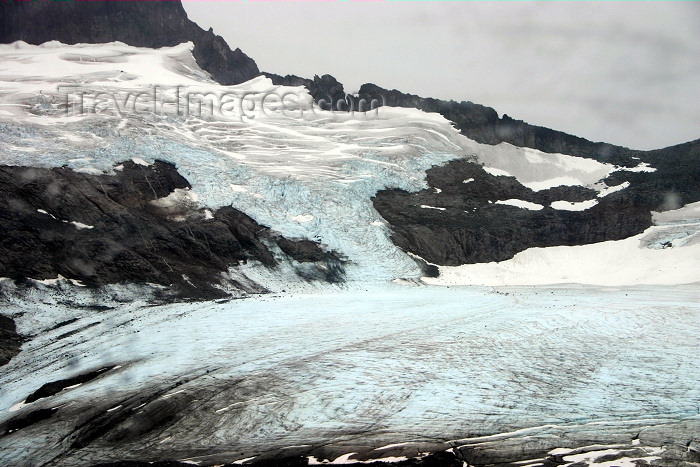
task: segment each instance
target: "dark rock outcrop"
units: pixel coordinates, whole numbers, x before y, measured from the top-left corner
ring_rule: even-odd
[[[209,72],[213,79],[224,85],[237,84],[248,80],[260,74],[256,63],[239,49],[231,50],[222,37],[214,34],[212,30],[205,31],[189,19],[180,1],[121,2],[105,1],[75,2],[26,2],[4,1],[0,3],[0,43],[9,43],[19,40],[32,44],[39,44],[54,40],[69,44],[82,43],[100,43],[120,41],[133,46],[156,48],[175,45],[190,41],[194,43],[194,57],[201,68]]]
[[[346,96],[343,85],[336,80],[333,76],[326,74],[320,77],[316,74],[313,79],[308,79],[293,75],[282,76],[273,73],[263,72],[263,74],[272,80],[273,84],[277,85],[292,86],[302,86],[306,87],[316,103],[324,110],[339,110],[343,111],[348,110]]]
[[[642,232],[651,225],[651,212],[677,208],[700,199],[700,140],[669,148],[640,154],[657,171],[651,172],[617,171],[604,180],[608,186],[616,186],[628,180],[630,187],[597,199],[595,191],[581,187],[557,187],[535,192],[520,184],[514,177],[494,176],[484,171],[480,165],[461,159],[427,171],[428,189],[413,193],[395,189],[379,191],[373,199],[375,209],[391,224],[393,241],[399,247],[437,265],[453,265],[507,260],[526,248],[565,245],[579,245],[626,238]],[[599,204],[582,211],[555,210],[549,206],[554,201],[579,202],[596,198]],[[542,210],[530,210],[496,203],[494,201],[516,199],[543,205]],[[462,183],[471,177],[475,181]]]
[[[443,190],[438,194],[433,188],[410,194],[401,190],[386,190],[379,192],[373,200],[375,208],[391,224],[393,232],[392,239],[396,245],[423,258],[430,263],[453,266],[468,263],[499,261],[511,258],[518,252],[528,248],[561,245],[577,245],[625,238],[641,231],[652,224],[650,212],[639,200],[620,192],[602,198],[597,206],[581,212],[558,210],[548,207],[551,202],[561,200],[576,202],[595,198],[595,192],[581,187],[561,187],[535,192],[523,186],[513,177],[498,177],[488,174],[477,164],[462,159],[429,170],[427,179],[430,186]],[[496,200],[518,199],[543,205],[542,210],[530,210],[508,205],[496,204]],[[465,184],[463,180],[473,178],[473,182]],[[440,209],[425,208],[420,206],[432,206]]]
[[[21,430],[50,418],[57,412],[58,408],[44,408],[33,411],[28,414],[15,417],[0,425],[0,430],[1,436],[6,436],[16,431]]]
[[[104,367],[93,371],[85,373],[69,378],[50,382],[43,385],[27,397],[24,402],[28,404],[43,398],[50,397],[69,387],[89,382],[98,377],[102,374],[112,369],[114,367]]]
[[[7,364],[19,351],[22,344],[22,337],[18,334],[14,320],[9,317],[0,314],[0,366]]]
[[[335,253],[325,252],[314,242],[283,239],[233,207],[223,207],[212,213],[200,208],[188,196],[177,197],[166,203],[151,203],[166,197],[179,188],[184,194],[190,185],[169,162],[157,161],[148,167],[128,161],[113,175],[92,175],[75,172],[67,168],[46,169],[0,166],[0,246],[4,252],[0,260],[0,276],[20,280],[27,278],[50,279],[58,275],[77,280],[90,287],[126,282],[172,285],[181,296],[207,298],[226,295],[219,287],[222,272],[231,267],[251,260],[273,268],[280,260],[265,244],[279,242],[288,259],[306,264],[304,271],[319,269],[319,277],[323,279],[329,266],[335,269],[341,281],[343,273],[342,262]],[[234,283],[240,290],[260,293],[264,288],[253,283]]]

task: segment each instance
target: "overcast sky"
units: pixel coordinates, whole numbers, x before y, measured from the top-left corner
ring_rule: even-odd
[[[538,2],[321,2],[185,1],[184,6],[190,18],[205,29],[211,27],[233,47],[239,47],[256,61],[262,71],[311,77],[315,74],[331,74],[344,84],[346,92],[356,92],[361,84],[367,82],[427,97],[470,101],[494,107],[498,113],[599,141],[604,141],[637,149],[655,149],[700,138],[700,2]]]

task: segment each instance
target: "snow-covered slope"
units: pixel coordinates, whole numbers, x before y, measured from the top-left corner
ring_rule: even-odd
[[[511,260],[490,263],[440,267],[440,278],[423,277],[426,283],[440,285],[510,285],[581,284],[615,286],[652,284],[663,285],[693,283],[700,282],[700,201],[677,210],[654,214],[655,225],[641,234],[622,240],[577,246],[563,246],[529,249],[518,254]]]
[[[425,188],[425,169],[454,159],[469,158],[483,164],[490,174],[515,176],[519,182],[535,191],[558,185],[590,186],[603,196],[611,190],[599,181],[617,170],[615,166],[581,158],[506,145],[491,146],[478,144],[459,134],[442,116],[412,109],[384,107],[365,113],[321,112],[303,87],[275,86],[263,76],[237,86],[222,86],[209,79],[192,58],[190,43],[156,50],[126,46],[120,43],[67,46],[53,41],[37,47],[18,42],[0,46],[0,153],[3,164],[44,167],[68,167],[83,173],[114,173],[120,162],[131,159],[137,163],[151,163],[156,159],[170,160],[190,183],[200,205],[210,208],[232,205],[286,237],[311,239],[348,257],[348,281],[380,281],[421,276],[415,262],[390,241],[391,229],[373,207],[370,199],[379,189],[396,188],[411,191]]]

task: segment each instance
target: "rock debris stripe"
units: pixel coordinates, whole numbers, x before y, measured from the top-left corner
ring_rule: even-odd
[[[14,320],[8,316],[0,315],[0,366],[7,364],[19,351],[22,344],[22,337],[18,334]]]

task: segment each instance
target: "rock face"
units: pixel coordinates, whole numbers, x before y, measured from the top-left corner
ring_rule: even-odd
[[[22,343],[22,339],[17,332],[15,322],[10,318],[0,314],[0,366],[5,365],[13,357],[18,353]]]
[[[221,281],[221,273],[233,266],[253,260],[267,267],[274,267],[281,260],[307,264],[298,274],[304,278],[341,281],[344,273],[341,260],[333,253],[325,252],[315,243],[281,238],[243,213],[230,207],[223,207],[213,212],[200,208],[189,193],[189,184],[170,163],[159,161],[149,167],[129,161],[119,165],[114,175],[93,175],[78,173],[66,168],[46,169],[0,166],[0,243],[4,253],[0,259],[0,276],[15,279],[52,279],[60,275],[93,287],[120,282],[151,283],[174,286],[174,290],[183,297],[215,297],[226,295],[218,286]],[[259,292],[265,289],[253,282],[233,282],[234,287],[247,292]],[[276,254],[269,248],[276,243],[283,252]]]
[[[582,187],[558,187],[536,192],[524,187],[513,177],[494,176],[487,173],[476,163],[461,160],[428,170],[427,181],[432,188],[411,194],[401,190],[386,190],[379,192],[373,200],[375,208],[393,227],[392,241],[398,246],[423,258],[430,263],[453,266],[468,263],[499,261],[511,258],[518,252],[527,248],[560,245],[574,245],[626,238],[642,231],[651,224],[651,214],[640,201],[622,192],[612,194],[600,200],[599,204],[587,210],[579,212],[552,209],[549,205],[555,201],[579,202],[596,198],[596,192]],[[493,202],[516,199],[539,205],[539,211]],[[475,180],[466,184],[462,182],[470,178]]]
[[[613,187],[629,181],[629,188],[599,198],[594,190],[581,187],[556,187],[536,192],[520,184],[514,177],[494,176],[484,171],[479,164],[461,159],[427,171],[427,180],[430,188],[414,193],[394,189],[380,191],[373,199],[374,207],[392,225],[392,239],[397,246],[434,264],[454,266],[461,264],[507,260],[526,248],[565,245],[578,245],[626,238],[640,233],[651,225],[651,211],[662,211],[700,200],[700,140],[663,150],[640,153],[640,158],[655,168],[655,172],[614,172],[604,182]],[[553,201],[581,202],[596,199],[597,205],[581,211],[556,210],[550,206]],[[495,202],[513,199],[533,203],[529,209]]]
[[[225,85],[242,83],[260,74],[256,63],[239,49],[231,50],[223,38],[214,34],[212,30],[205,31],[188,18],[180,1],[128,2],[4,2],[0,3],[0,43],[10,43],[20,39],[33,45],[55,40],[69,44],[82,43],[100,43],[118,41],[135,46],[154,48],[171,46],[190,41],[194,43],[194,57],[201,68],[209,72],[214,80]]]
[[[316,74],[313,79],[308,79],[293,75],[289,75],[283,76],[272,73],[264,72],[263,74],[272,80],[275,85],[294,86],[302,86],[306,87],[316,103],[320,105],[323,110],[347,110],[346,94],[342,83],[338,82],[333,76],[326,74],[320,77]]]

